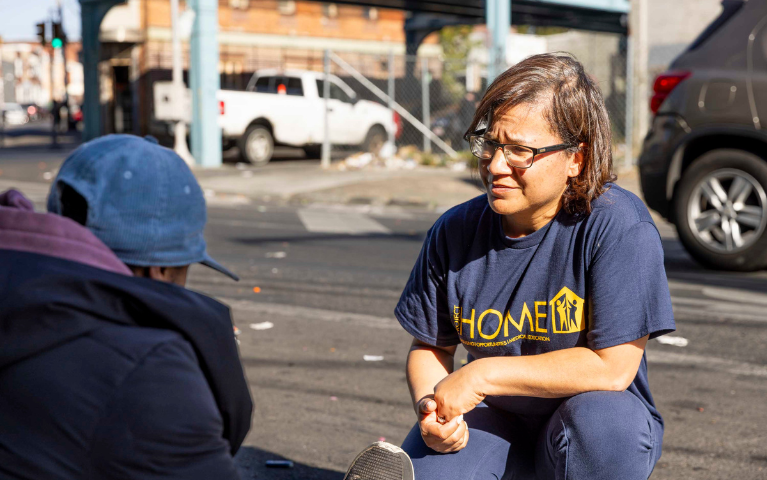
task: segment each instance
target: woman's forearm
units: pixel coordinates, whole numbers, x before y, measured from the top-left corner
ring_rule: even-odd
[[[590,391],[603,390],[624,391],[631,383],[636,375],[643,353],[647,336],[636,341],[598,351],[580,347],[560,350],[538,355],[511,357],[495,357],[482,359],[472,362],[472,375],[478,380],[477,387],[484,395],[511,395],[553,398],[571,396]]]
[[[434,386],[453,371],[453,360],[454,354],[441,348],[433,347],[414,342],[407,359],[407,379],[414,407],[425,396],[434,394]]]

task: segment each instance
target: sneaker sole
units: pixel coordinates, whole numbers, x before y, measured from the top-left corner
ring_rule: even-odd
[[[343,480],[414,480],[413,466],[409,457],[401,448],[385,442],[376,442],[366,448],[354,459]]]

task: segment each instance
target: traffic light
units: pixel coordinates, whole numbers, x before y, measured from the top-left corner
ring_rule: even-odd
[[[57,23],[53,22],[52,25],[52,35],[51,46],[55,49],[62,48],[64,39],[64,34],[63,29],[61,23]]]
[[[45,47],[46,45],[45,25],[44,21],[43,23],[36,24],[37,35],[42,46]]]

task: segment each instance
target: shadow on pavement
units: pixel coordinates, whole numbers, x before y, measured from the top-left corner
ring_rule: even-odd
[[[665,255],[665,266],[668,279],[681,281],[708,286],[747,290],[757,293],[767,292],[767,277],[764,272],[755,272],[749,273],[721,271],[706,268],[699,264],[687,253],[679,240],[675,239],[663,239],[662,243]]]
[[[248,446],[243,446],[236,455],[235,462],[243,480],[259,479],[282,480],[341,480],[345,473],[314,467],[296,462],[292,468],[272,468],[266,466],[266,460],[288,460],[281,456],[267,451]]]

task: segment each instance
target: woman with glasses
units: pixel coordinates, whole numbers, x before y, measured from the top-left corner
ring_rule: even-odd
[[[648,479],[661,454],[663,422],[650,393],[644,352],[647,341],[675,329],[659,234],[642,200],[613,183],[610,127],[602,96],[579,62],[565,54],[535,55],[508,69],[491,84],[480,103],[466,138],[478,162],[485,194],[449,210],[431,228],[394,314],[414,339],[407,363],[407,376],[418,421],[402,446],[412,459],[416,479],[464,480],[494,478],[585,479]],[[468,351],[468,364],[456,369],[453,359],[459,343]]]

